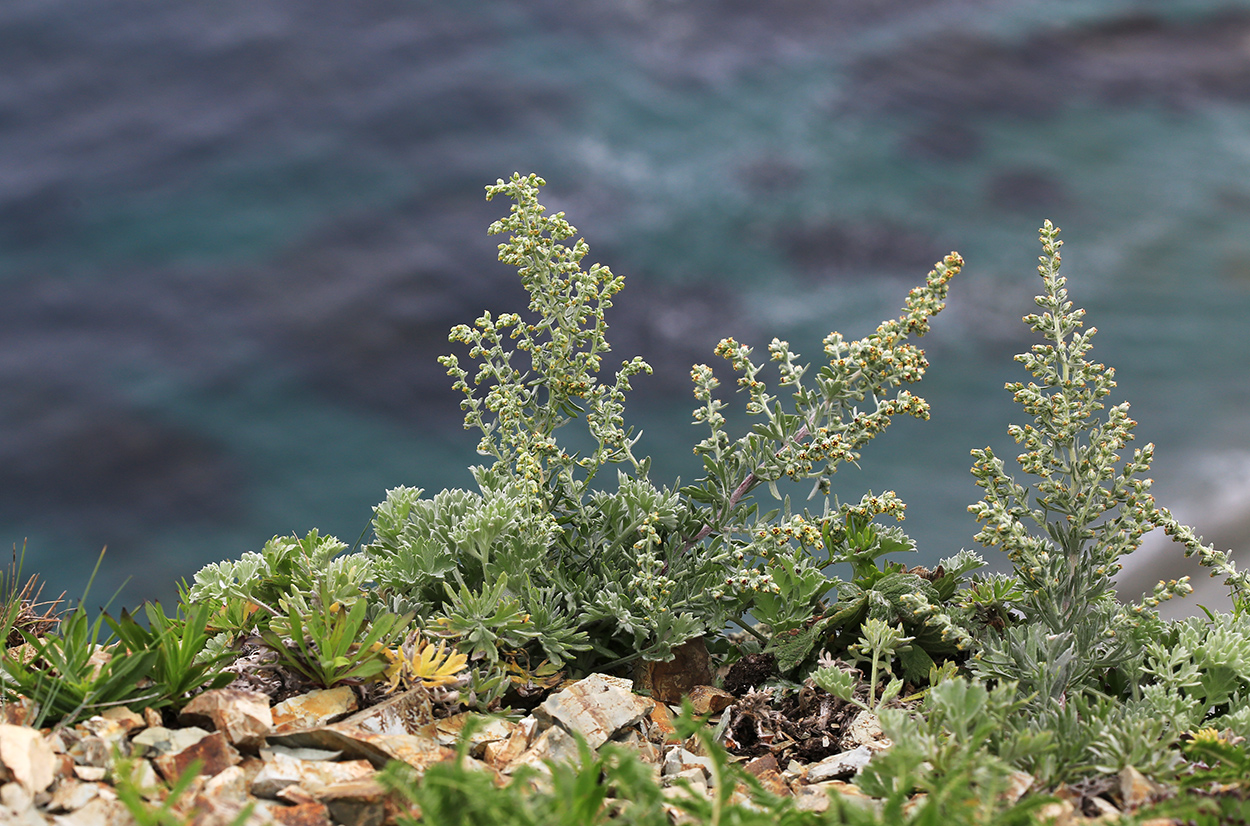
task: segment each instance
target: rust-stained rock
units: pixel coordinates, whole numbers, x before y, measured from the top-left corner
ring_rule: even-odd
[[[695,712],[699,714],[717,714],[736,702],[736,697],[728,692],[706,685],[697,685],[692,688],[688,696]]]
[[[24,726],[32,719],[32,703],[27,697],[20,697],[15,701],[8,701],[0,705],[0,724]]]
[[[509,736],[506,740],[488,742],[483,746],[482,759],[490,766],[500,769],[520,756],[529,747],[528,738],[523,727],[518,726]]]
[[[162,714],[159,711],[146,706],[142,712],[143,718],[147,727],[151,728],[164,726]]]
[[[368,760],[351,760],[338,762],[298,760],[281,753],[272,753],[251,783],[251,793],[257,797],[274,798],[281,789],[293,785],[298,785],[315,797],[318,791],[333,784],[373,777],[374,766]]]
[[[359,705],[355,692],[348,686],[340,686],[335,688],[314,690],[302,695],[290,698],[274,706],[271,711],[274,729],[279,732],[325,725],[337,721],[358,710]]]
[[[204,691],[191,700],[179,714],[180,722],[196,726],[209,726],[223,734],[227,741],[235,746],[253,749],[262,744],[266,735],[273,729],[273,720],[269,705],[269,697],[262,693],[244,689],[223,688]]]
[[[622,737],[616,738],[613,742],[619,743],[635,752],[640,760],[645,764],[653,767],[658,777],[663,757],[663,753],[660,747],[648,740],[637,730],[630,730]]]
[[[672,649],[674,658],[667,662],[656,662],[640,660],[635,670],[635,688],[648,691],[658,702],[676,704],[696,686],[710,684],[713,680],[710,656],[703,637],[697,637]]]
[[[161,754],[153,759],[153,764],[167,782],[171,782],[184,773],[193,761],[201,761],[200,775],[214,776],[230,766],[238,764],[242,759],[239,753],[227,740],[222,732],[215,732],[201,738],[191,745],[178,751]]]
[[[541,721],[555,721],[569,731],[581,734],[592,749],[596,749],[624,728],[636,724],[649,715],[654,706],[653,700],[634,694],[630,689],[630,681],[597,674],[592,675],[549,697],[533,713]]]
[[[694,768],[698,768],[708,777],[712,777],[713,763],[711,758],[695,754],[683,747],[678,746],[670,748],[664,759],[662,772],[664,776],[674,776]]]
[[[657,702],[648,717],[646,732],[649,740],[658,744],[675,743],[679,740],[673,721],[673,715],[667,705]]]
[[[390,759],[402,760],[420,770],[434,763],[454,757],[455,749],[441,746],[433,739],[417,735],[398,734],[394,735],[380,734],[346,728],[344,722],[334,725],[270,736],[269,742],[288,746],[334,750],[341,751],[345,757],[369,760],[376,768],[383,768]]]
[[[748,762],[743,767],[747,773],[757,777],[762,773],[768,771],[780,771],[780,767],[775,756],[769,753]]]
[[[145,728],[148,724],[142,715],[124,706],[118,706],[104,710],[100,716],[104,719],[116,722],[122,729],[127,734],[139,729]]]
[[[1143,775],[1140,771],[1131,766],[1127,766],[1118,773],[1120,798],[1125,809],[1133,810],[1151,802],[1162,796],[1162,789]]]
[[[423,737],[411,735],[365,735],[374,744],[384,751],[391,759],[400,760],[422,773],[430,766],[437,763],[456,759],[456,749],[438,745],[436,741]],[[481,762],[467,755],[464,759],[466,765],[485,767]]]
[[[329,813],[325,805],[314,801],[294,805],[267,807],[267,813],[278,826],[332,826]]]
[[[499,717],[487,717],[469,712],[464,712],[448,718],[437,720],[433,730],[434,736],[441,745],[454,746],[460,741],[465,725],[471,720],[477,721],[469,738],[470,754],[481,756],[487,743],[507,741],[513,733],[522,727],[519,724]]]
[[[55,754],[40,732],[33,729],[7,724],[0,724],[0,760],[10,776],[32,795],[46,790],[54,779],[58,762]]]

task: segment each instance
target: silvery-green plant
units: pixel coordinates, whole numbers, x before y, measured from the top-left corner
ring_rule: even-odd
[[[799,628],[821,611],[821,600],[838,582],[825,576],[825,538],[862,560],[913,547],[900,532],[858,524],[883,513],[901,517],[903,505],[891,494],[831,505],[818,515],[778,510],[760,517],[749,494],[762,483],[778,494],[781,480],[815,480],[814,493],[830,491],[829,477],[901,413],[926,418],[928,406],[902,386],[920,380],[928,362],[909,338],[925,334],[963,261],[952,253],[909,295],[903,313],[858,342],[833,333],[824,341],[828,363],[813,372],[780,340],[768,346],[790,398],[784,404],[769,393],[749,348],[726,338],[716,350],[744,374],[738,385],[750,394],[747,410],[763,419],[747,436],[732,442],[726,433],[714,376],[706,364],[694,367],[696,419],[712,428],[697,448],[708,474],[696,485],[676,490],[655,485],[647,477],[650,461],[634,454],[637,437],[623,421],[624,401],[631,379],[650,370],[639,357],[626,360],[606,382],[597,377],[609,350],[605,312],[624,283],[604,265],[581,266],[589,248],[562,214],[548,215],[538,200],[541,178],[516,175],[487,188],[487,197],[508,196],[513,202],[509,215],[491,226],[491,234],[507,234],[498,258],[516,268],[529,298],[529,315],[485,313],[473,324],[454,327],[450,339],[467,347],[475,372],[453,354],[440,358],[463,398],[464,427],[480,431],[478,451],[493,462],[471,469],[481,492],[445,491],[428,500],[415,488],[393,489],[375,513],[375,540],[365,548],[378,584],[378,602],[386,611],[415,611],[421,623],[472,631],[472,660],[483,663],[544,658],[559,664],[571,659],[600,667],[631,658],[666,659],[674,646],[737,621],[765,641],[770,631],[751,628],[745,616],[756,607],[780,628]],[[556,440],[556,430],[582,418],[592,445],[585,453],[573,453]],[[525,618],[507,640],[484,631],[496,616]],[[617,466],[615,490],[602,485],[606,465]],[[855,534],[844,543],[845,526],[854,520]],[[895,590],[916,590],[910,580]]]
[[[1206,545],[1153,500],[1148,472],[1155,448],[1150,443],[1121,458],[1136,424],[1128,415],[1128,402],[1108,407],[1105,402],[1115,386],[1113,369],[1087,359],[1096,328],[1082,331],[1084,310],[1072,307],[1060,269],[1058,230],[1048,221],[1039,232],[1043,250],[1039,268],[1044,290],[1035,300],[1043,312],[1025,316],[1024,321],[1045,340],[1017,358],[1037,381],[1006,385],[1034,422],[1010,427],[1008,432],[1025,450],[1016,459],[1024,473],[1036,478],[1031,489],[1015,481],[989,447],[971,451],[976,460],[972,472],[985,497],[969,509],[983,526],[976,538],[985,545],[999,547],[1009,556],[1024,596],[1019,606],[1030,625],[1007,627],[1004,638],[980,655],[981,674],[988,677],[1022,677],[1019,656],[1037,657],[1038,674],[1050,665],[1069,676],[1049,686],[1046,693],[1061,697],[1069,685],[1091,687],[1111,669],[1127,664],[1137,655],[1130,632],[1160,601],[1192,591],[1186,579],[1157,585],[1154,594],[1131,608],[1118,603],[1112,582],[1122,557],[1136,549],[1149,529],[1160,528],[1227,582],[1238,610],[1244,610],[1250,597],[1250,581],[1224,553]]]

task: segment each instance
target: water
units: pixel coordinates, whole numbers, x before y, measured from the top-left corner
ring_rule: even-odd
[[[257,548],[273,534],[320,529],[354,542],[388,487],[468,485],[473,443],[435,357],[446,350],[446,329],[489,308],[517,307],[519,292],[483,230],[507,205],[482,201],[482,186],[517,169],[549,179],[545,204],[566,211],[600,260],[628,279],[610,322],[617,355],[647,357],[657,375],[638,384],[629,418],[642,426],[658,480],[694,476],[688,371],[725,334],[760,345],[777,334],[813,357],[830,328],[859,336],[896,311],[909,287],[945,252],[957,248],[969,262],[925,345],[933,367],[918,391],[934,405],[932,422],[898,422],[837,479],[843,499],[890,486],[910,504],[906,526],[929,561],[972,545],[970,448],[988,445],[1013,456],[1004,428],[1018,414],[1001,385],[1022,375],[1010,356],[1032,343],[1020,319],[1036,289],[1036,229],[1047,216],[1063,227],[1070,292],[1099,329],[1094,356],[1113,365],[1144,440],[1159,443],[1155,490],[1226,547],[1243,539],[1250,300],[1250,5],[1207,2],[930,2],[635,3],[542,2],[303,4],[298,12],[246,2],[6,2],[0,13],[0,540],[27,548],[27,569],[78,595],[102,545],[109,549],[92,597],[101,603],[129,576],[120,601],[173,597],[172,583],[204,564]]]

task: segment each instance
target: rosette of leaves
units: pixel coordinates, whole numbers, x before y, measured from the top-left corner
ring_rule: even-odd
[[[1184,551],[1224,577],[1239,611],[1246,609],[1250,581],[1224,553],[1203,545],[1193,532],[1155,504],[1147,474],[1155,450],[1150,443],[1121,458],[1136,424],[1128,415],[1128,402],[1108,407],[1104,402],[1115,386],[1113,369],[1088,359],[1095,327],[1082,332],[1084,310],[1072,307],[1061,275],[1058,230],[1048,220],[1039,232],[1044,254],[1039,260],[1044,292],[1035,299],[1042,312],[1028,315],[1023,320],[1045,340],[1017,358],[1037,381],[1006,385],[1034,422],[1007,430],[1025,450],[1016,458],[1023,472],[1037,479],[1030,490],[1014,480],[990,448],[971,451],[976,460],[972,472],[985,497],[968,509],[984,524],[976,538],[985,545],[1002,547],[1011,561],[1025,599],[1020,604],[1023,624],[1007,626],[1000,637],[992,634],[976,665],[981,676],[1030,682],[1036,677],[1049,683],[1042,697],[1060,698],[1069,689],[1119,688],[1132,684],[1131,674],[1142,653],[1132,631],[1158,602],[1191,591],[1186,580],[1158,585],[1154,594],[1131,608],[1118,602],[1111,582],[1123,556],[1138,548],[1145,533],[1157,527],[1184,545]],[[1066,674],[1068,678],[1055,685],[1053,675]],[[1023,672],[1019,656],[1030,655]]]
[[[857,505],[839,505],[835,511],[821,518],[796,514],[758,528],[750,554],[764,561],[760,567],[770,587],[756,588],[751,601],[752,615],[770,631],[764,649],[776,655],[779,671],[790,672],[811,661],[821,649],[833,656],[842,655],[863,642],[869,621],[900,627],[913,644],[896,650],[903,677],[917,685],[925,682],[934,663],[960,655],[971,632],[963,624],[971,612],[961,609],[958,596],[966,573],[984,564],[980,558],[968,551],[943,560],[932,570],[883,559],[887,555],[915,551],[915,543],[896,526],[875,524],[873,517],[884,514],[902,517],[904,505],[891,491],[880,495],[866,494]],[[843,566],[851,568],[849,581],[825,570]]]
[[[258,620],[256,609],[261,609],[261,617],[270,618],[280,616],[279,605],[281,601],[313,594],[325,594],[328,605],[336,602],[351,606],[362,594],[362,586],[373,577],[369,559],[362,553],[340,556],[348,547],[334,536],[321,536],[315,528],[302,539],[297,536],[276,536],[264,545],[261,551],[244,553],[239,560],[207,564],[195,574],[192,587],[183,589],[185,602],[204,602],[217,607],[211,622],[222,633],[246,631]]]

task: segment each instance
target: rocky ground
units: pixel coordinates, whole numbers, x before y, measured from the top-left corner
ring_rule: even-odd
[[[276,695],[244,687],[242,679],[232,686],[202,692],[178,713],[115,706],[73,726],[39,730],[25,725],[31,710],[25,701],[6,705],[0,729],[0,822],[36,826],[124,826],[135,822],[116,790],[115,777],[129,768],[132,783],[155,806],[168,795],[167,787],[199,761],[199,773],[172,807],[196,826],[226,826],[250,803],[248,826],[383,826],[415,813],[410,803],[378,782],[375,774],[391,760],[401,760],[421,773],[438,762],[454,760],[470,714],[421,687],[386,697],[351,686],[310,690],[273,702]],[[799,809],[824,811],[833,792],[868,806],[877,805],[851,782],[875,752],[890,748],[874,716],[812,687],[789,695],[757,685],[773,670],[768,662],[748,657],[720,677],[741,695],[690,680],[701,676],[690,655],[640,671],[637,681],[598,673],[529,695],[537,703],[528,715],[486,716],[468,737],[467,763],[505,785],[522,766],[540,772],[527,782],[542,784],[545,761],[577,760],[576,734],[595,750],[610,742],[627,747],[652,768],[667,796],[704,795],[714,781],[711,762],[694,738],[682,741],[673,724],[680,700],[688,700],[718,731],[734,758],[771,793],[794,798]],[[1047,808],[1055,824],[1082,823],[1087,816],[1109,818],[1158,799],[1163,791],[1130,768],[1117,777],[1059,791],[1061,800]],[[1010,794],[1018,797],[1030,792],[1034,779],[1021,771]],[[675,824],[683,820],[676,806],[669,810]]]

